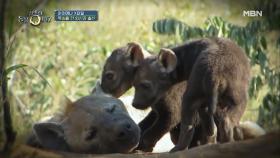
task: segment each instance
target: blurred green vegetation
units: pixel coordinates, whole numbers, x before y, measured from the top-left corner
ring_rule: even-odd
[[[224,20],[236,25],[244,26],[254,18],[242,16],[243,10],[251,9],[259,1],[232,1],[228,0],[222,1],[212,1],[200,0],[193,2],[188,0],[184,1],[176,0],[152,0],[138,1],[134,0],[106,1],[48,1],[42,10],[46,16],[53,16],[53,11],[57,9],[93,9],[99,11],[99,21],[95,22],[58,22],[44,23],[37,27],[29,25],[23,25],[17,22],[18,15],[26,16],[28,12],[36,7],[41,1],[25,0],[27,1],[11,0],[8,4],[8,16],[6,25],[8,41],[8,55],[9,60],[8,67],[13,65],[22,64],[28,65],[9,74],[9,82],[14,122],[15,128],[20,135],[24,135],[30,129],[33,122],[37,121],[43,117],[51,115],[61,107],[61,98],[65,95],[74,100],[84,95],[88,95],[96,81],[100,76],[104,62],[114,48],[125,45],[128,41],[137,41],[144,45],[145,48],[157,52],[162,47],[173,46],[182,43],[184,39],[175,34],[164,36],[153,31],[153,23],[159,19],[168,18],[174,18],[185,22],[190,26],[203,26],[206,19],[213,16],[222,17]],[[263,86],[256,96],[251,99],[243,119],[257,121],[259,108],[262,103],[263,98],[269,90],[267,86]],[[277,58],[279,59],[279,53],[271,45],[279,36],[279,31],[268,31],[263,35],[270,50],[265,52],[269,59],[269,66],[279,68],[279,64]],[[259,70],[252,69],[254,75],[259,73]]]

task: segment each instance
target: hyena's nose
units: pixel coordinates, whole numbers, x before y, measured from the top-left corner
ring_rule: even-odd
[[[132,125],[130,123],[126,122],[127,123],[123,123],[120,127],[117,133],[117,138],[122,140],[127,139],[129,139],[133,134],[132,129]]]

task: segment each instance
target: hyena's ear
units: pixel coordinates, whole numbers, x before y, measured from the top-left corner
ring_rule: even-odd
[[[93,89],[91,93],[93,95],[107,95],[103,90],[101,86],[101,80],[98,79],[96,83],[94,88]]]
[[[144,53],[146,52],[140,44],[135,42],[131,42],[127,44],[128,60],[128,65],[135,67],[139,66],[140,62],[144,59]]]
[[[73,102],[66,96],[64,95],[62,99],[60,101],[60,105],[64,105],[62,106],[61,106],[63,113],[64,111],[64,116],[68,116],[68,115],[72,110],[74,106]]]
[[[68,150],[68,146],[64,138],[64,132],[61,124],[50,122],[40,122],[42,123],[38,123],[34,124],[33,129],[35,135],[37,139],[42,147],[47,149],[54,150],[66,151]]]
[[[177,58],[175,54],[172,50],[164,48],[162,48],[159,53],[158,58],[159,62],[163,67],[162,71],[167,72],[167,73],[171,72],[176,68],[177,62]]]

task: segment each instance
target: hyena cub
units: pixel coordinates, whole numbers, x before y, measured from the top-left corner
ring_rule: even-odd
[[[165,133],[170,132],[173,143],[176,144],[179,136],[179,127],[181,108],[181,103],[184,91],[186,86],[186,82],[182,82],[175,85],[170,88],[166,93],[162,94],[152,107],[152,111],[139,123],[141,130],[141,137],[139,145],[137,149],[144,151],[152,151],[156,143]],[[111,55],[106,61],[102,74],[102,80],[101,84],[102,88],[105,92],[109,93],[116,97],[120,96],[132,87],[133,80],[138,67],[141,61],[147,58],[150,54],[146,51],[143,48],[140,44],[134,42],[130,42],[124,47],[118,48],[113,51]],[[200,138],[199,127],[197,127],[196,137],[191,145],[196,147],[197,141]],[[151,105],[147,104],[141,107],[135,107],[139,109],[144,109],[149,107]],[[144,100],[146,99],[142,98]]]
[[[193,137],[198,112],[204,123],[204,129],[206,130],[207,140],[215,139],[215,130],[217,125],[218,140],[221,142],[233,141],[233,128],[237,126],[245,109],[247,101],[247,92],[250,76],[250,68],[248,59],[242,49],[230,40],[222,38],[207,38],[198,40],[170,49],[162,49],[157,56],[151,57],[147,60],[143,60],[138,69],[134,80],[135,94],[133,106],[141,108],[147,105],[153,105],[164,95],[165,90],[182,81],[188,81],[188,86],[185,90],[182,103],[180,134],[178,142],[173,151],[181,150],[188,147]]]
[[[135,72],[138,67],[141,60],[150,55],[148,52],[143,49],[141,45],[135,42],[130,42],[132,43],[129,43],[125,46],[113,50],[112,54],[108,57],[106,61],[103,69],[101,82],[101,86],[105,93],[108,93],[118,98],[119,97],[132,87],[132,84]]]

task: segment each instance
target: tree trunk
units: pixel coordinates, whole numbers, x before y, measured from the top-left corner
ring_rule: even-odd
[[[221,144],[207,145],[201,146],[187,150],[177,152],[173,153],[163,153],[155,154],[151,153],[139,154],[118,154],[96,155],[77,154],[71,153],[57,153],[49,151],[42,150],[26,146],[27,145],[20,145],[14,148],[12,155],[12,158],[56,158],[60,158],[64,157],[69,158],[169,158],[176,157],[184,158],[182,157],[195,158],[254,158],[258,157],[271,158],[280,158],[280,131],[276,132],[267,134],[263,136],[254,139],[243,141]]]
[[[3,122],[0,123],[4,125],[4,129],[5,141],[4,146],[2,150],[4,153],[10,149],[10,148],[13,144],[14,143],[16,134],[13,129],[10,111],[10,106],[9,101],[7,95],[8,90],[7,83],[7,79],[5,75],[5,50],[5,29],[4,31],[5,23],[5,14],[6,4],[6,0],[1,0],[0,5],[0,83],[1,87],[0,100],[1,108],[3,116]]]

